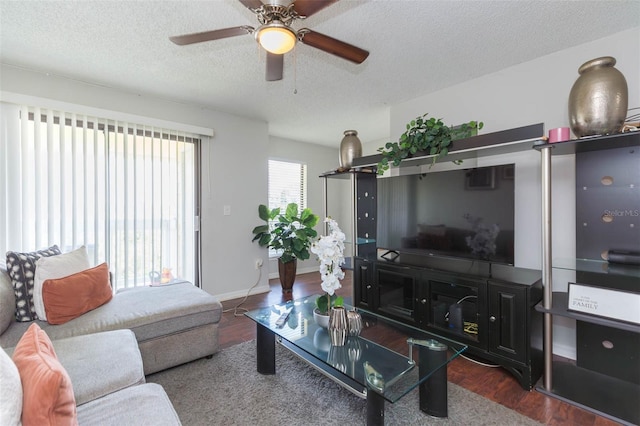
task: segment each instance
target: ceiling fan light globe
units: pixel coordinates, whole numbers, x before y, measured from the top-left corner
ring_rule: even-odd
[[[275,54],[284,54],[292,50],[296,42],[296,34],[290,29],[283,25],[265,25],[258,30],[256,38],[262,47],[269,52]]]

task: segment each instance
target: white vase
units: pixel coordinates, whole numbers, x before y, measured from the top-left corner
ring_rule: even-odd
[[[320,313],[320,312],[316,307],[313,312],[314,318],[314,320],[318,326],[327,329],[329,325],[329,315],[327,314]]]

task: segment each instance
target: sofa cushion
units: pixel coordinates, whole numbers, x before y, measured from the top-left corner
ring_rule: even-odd
[[[124,329],[72,337],[53,341],[54,347],[60,363],[64,366],[72,381],[76,405],[79,406],[125,388],[136,385],[145,383],[145,379],[141,355],[135,336],[131,330]]]
[[[22,401],[23,396],[21,382],[19,373],[14,363],[7,353],[0,347],[0,425],[7,426],[15,426],[21,424]]]
[[[0,267],[0,334],[4,333],[7,329],[15,320],[15,312],[16,308],[15,299],[15,294],[11,282],[11,280],[6,270]]]
[[[37,317],[33,300],[34,277],[36,268],[35,263],[39,258],[58,255],[61,254],[57,244],[46,249],[33,252],[22,253],[20,252],[8,251],[6,255],[6,260],[7,270],[11,279],[15,295],[15,317],[17,321],[24,322],[35,320]]]
[[[36,266],[34,280],[34,290],[33,295],[34,305],[38,319],[43,320],[47,320],[42,294],[42,289],[44,280],[62,278],[77,273],[90,268],[91,266],[85,245],[75,250],[55,256],[46,257],[42,257],[36,261]]]
[[[22,421],[24,425],[78,425],[76,407],[71,381],[66,371],[58,360],[51,341],[46,334],[35,322],[29,328],[17,345],[13,354],[13,359],[19,371],[23,390],[23,400]]]
[[[130,387],[82,405],[78,407],[78,419],[80,424],[107,426],[138,426],[142,424],[157,426],[173,426],[181,424],[177,414],[164,390],[160,385],[153,383],[146,384]]]
[[[43,284],[42,295],[48,323],[53,324],[63,324],[84,314],[106,303],[112,299],[113,295],[109,282],[109,272],[106,262],[95,267],[61,278],[45,280]]]

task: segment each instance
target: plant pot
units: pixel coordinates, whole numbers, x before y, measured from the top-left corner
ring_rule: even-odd
[[[278,258],[278,267],[279,277],[283,293],[291,293],[294,282],[295,282],[297,266],[297,259],[286,263],[284,263]]]
[[[324,314],[320,312],[317,308],[314,308],[313,312],[314,320],[318,326],[323,327],[321,328],[327,329],[329,325],[329,314]]]

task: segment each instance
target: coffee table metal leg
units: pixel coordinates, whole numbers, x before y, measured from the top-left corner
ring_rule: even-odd
[[[367,426],[384,426],[384,407],[385,401],[383,397],[379,394],[369,389],[368,388],[366,397],[367,413],[367,417],[366,422]]]
[[[257,336],[256,340],[257,344],[256,350],[257,354],[257,371],[261,374],[275,374],[275,333],[259,323],[257,323]]]
[[[436,346],[425,347],[419,346],[419,369],[423,371],[431,371],[434,365],[443,365],[439,369],[432,373],[430,377],[419,386],[419,404],[422,411],[434,417],[448,417],[447,382],[447,368],[446,361],[447,357],[446,346],[442,345],[442,347]]]

